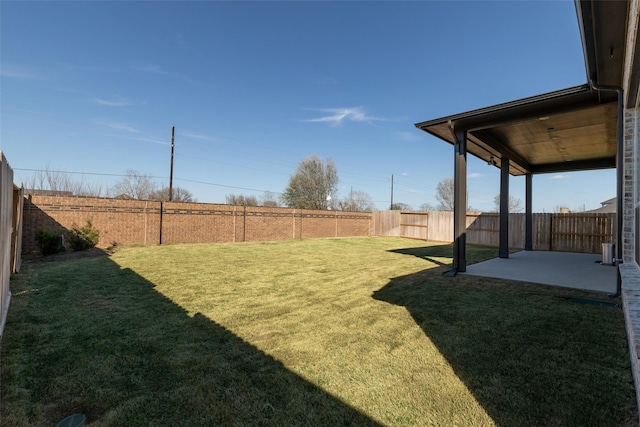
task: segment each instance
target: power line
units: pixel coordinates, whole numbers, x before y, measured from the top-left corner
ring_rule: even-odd
[[[43,169],[16,168],[13,168],[13,170],[21,171],[40,172],[60,173],[67,174],[91,175],[100,176],[127,177],[127,175],[123,174],[116,174],[102,173],[88,172],[66,171],[51,170]],[[162,178],[160,177],[148,176],[151,178]]]
[[[59,173],[63,174],[82,175],[102,176],[117,177],[126,177],[129,175],[123,174],[89,172],[67,171],[20,168],[12,168],[17,171],[42,172]],[[282,194],[281,192],[271,191],[272,190],[257,189],[214,183],[210,182],[194,180],[179,178],[175,178],[176,181],[181,181],[213,186],[227,188],[259,192],[268,192],[276,194]],[[151,179],[169,179],[169,177],[163,176],[145,175]]]
[[[177,181],[181,181],[201,184],[214,186],[228,188],[243,190],[249,191],[262,192],[267,192],[275,194],[283,194],[282,192],[270,191],[272,190],[255,189],[243,187],[225,185],[221,184],[207,182],[194,180],[176,178]]]

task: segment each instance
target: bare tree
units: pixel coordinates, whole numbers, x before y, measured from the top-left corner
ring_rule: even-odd
[[[230,205],[247,206],[259,206],[258,199],[254,196],[245,196],[241,194],[237,195],[230,194],[225,196],[226,203]]]
[[[276,195],[273,192],[265,191],[261,199],[261,202],[262,206],[269,207],[278,207],[279,205]]]
[[[102,185],[99,183],[92,183],[84,181],[81,181],[79,186],[76,187],[75,194],[79,196],[92,197],[101,197],[103,193]]]
[[[192,193],[188,190],[184,188],[180,187],[173,187],[171,201],[180,202],[188,202],[193,203],[198,201],[194,198]],[[169,187],[163,187],[162,189],[156,190],[151,193],[149,197],[150,200],[165,201],[169,201]]]
[[[289,183],[282,196],[282,203],[291,208],[312,209],[329,209],[333,206],[332,199],[335,199],[337,191],[338,177],[336,168],[333,160],[329,158],[325,162],[315,154],[300,161],[296,170],[290,178]]]
[[[436,199],[440,204],[435,208],[440,211],[454,211],[455,202],[455,182],[453,178],[447,178],[442,180],[438,183],[436,195]],[[468,205],[468,192],[466,195],[466,211],[472,211],[475,210]]]
[[[123,198],[139,200],[149,200],[154,192],[157,188],[155,183],[149,175],[142,174],[138,171],[130,169],[126,171],[126,175],[112,187],[108,190],[111,197]]]
[[[517,213],[523,211],[522,203],[520,199],[513,196],[509,195],[508,200],[508,211],[511,213]],[[498,212],[500,211],[500,193],[494,197],[494,201],[495,211]]]
[[[391,210],[395,210],[408,211],[412,210],[410,205],[409,205],[405,203],[395,203],[391,206]]]
[[[360,212],[371,212],[375,210],[375,205],[370,195],[365,192],[356,190],[356,191],[351,190],[349,197],[339,201],[338,204],[338,208],[343,211]]]
[[[28,194],[43,193],[62,195],[71,195],[93,197],[100,197],[102,194],[102,186],[98,183],[92,183],[87,180],[85,176],[62,171],[56,171],[52,170],[47,166],[45,169],[36,171],[24,184]]]
[[[419,210],[419,211],[426,212],[430,212],[435,210],[433,206],[429,203],[424,203],[420,205]]]
[[[437,186],[436,191],[436,199],[439,203],[437,209],[443,211],[454,211],[454,178],[447,178],[440,181]]]

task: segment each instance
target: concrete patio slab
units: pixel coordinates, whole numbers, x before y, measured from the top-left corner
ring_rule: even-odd
[[[507,259],[497,258],[467,266],[467,271],[461,274],[496,278],[559,286],[597,292],[612,293],[616,292],[617,267],[609,265],[603,265],[598,262],[602,260],[602,254],[585,254],[561,252],[537,251],[521,251],[511,254]]]

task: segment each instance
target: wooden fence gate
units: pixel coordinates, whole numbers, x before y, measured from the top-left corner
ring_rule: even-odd
[[[425,212],[400,212],[400,236],[408,238],[422,239],[426,240],[429,239],[429,231],[428,227],[429,223],[429,213]]]

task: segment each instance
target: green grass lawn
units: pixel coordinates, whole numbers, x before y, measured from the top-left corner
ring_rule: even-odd
[[[451,246],[391,238],[344,239],[297,240],[272,243],[147,246],[122,248],[111,256],[25,264],[21,273],[12,277],[12,301],[1,349],[1,425],[51,425],[73,412],[85,413],[88,425],[212,426],[217,425],[286,426],[290,425],[583,426],[637,425],[637,414],[621,308],[573,303],[566,298],[576,296],[611,301],[605,296],[564,289],[467,276],[441,276],[451,261]],[[468,247],[469,263],[497,256],[497,249]]]

